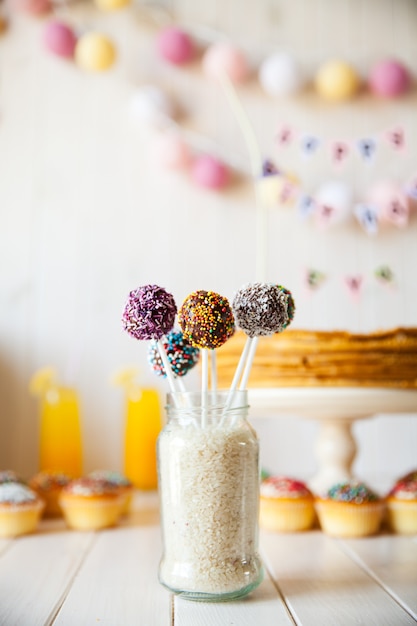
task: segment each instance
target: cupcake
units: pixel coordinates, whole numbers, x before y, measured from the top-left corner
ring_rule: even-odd
[[[397,480],[387,497],[387,520],[390,527],[394,532],[405,534],[412,534],[417,533],[417,470],[411,472]]]
[[[261,482],[260,491],[260,513],[259,522],[261,527],[267,530],[289,532],[306,530],[313,526],[315,518],[314,499],[313,495],[303,482],[286,477],[277,477],[271,476]]]
[[[123,496],[115,485],[105,480],[86,477],[72,481],[62,489],[59,499],[59,503],[68,526],[77,530],[97,530],[115,525],[120,517],[124,503]]]
[[[24,482],[15,471],[9,469],[7,470],[0,470],[0,485],[6,483],[19,483],[24,484]]]
[[[363,483],[357,482],[337,484],[329,489],[325,496],[316,499],[316,509],[322,530],[327,534],[338,537],[360,537],[374,534],[379,531],[385,507],[383,501]]]
[[[102,479],[114,484],[122,495],[124,500],[122,511],[123,514],[127,514],[130,510],[133,496],[134,488],[133,483],[129,479],[119,472],[108,470],[95,470],[88,475],[92,478]]]
[[[5,482],[0,485],[0,537],[15,537],[29,533],[35,530],[39,522],[44,507],[44,503],[33,490],[23,484],[16,482]]]
[[[29,481],[29,487],[32,489],[44,500],[45,504],[44,515],[47,517],[55,517],[63,515],[59,502],[59,497],[62,490],[71,480],[69,476],[61,472],[41,471],[32,477]]]

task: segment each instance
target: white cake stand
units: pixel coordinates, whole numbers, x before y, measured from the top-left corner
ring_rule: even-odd
[[[352,477],[351,469],[358,448],[352,433],[352,424],[356,420],[383,414],[412,413],[417,412],[417,390],[345,387],[335,388],[306,387],[302,388],[249,389],[249,404],[258,415],[265,414],[271,415],[272,410],[275,414],[291,415],[318,420],[320,424],[319,436],[315,444],[315,452],[319,467],[317,472],[309,482],[310,488],[317,494],[323,493],[335,483]]]

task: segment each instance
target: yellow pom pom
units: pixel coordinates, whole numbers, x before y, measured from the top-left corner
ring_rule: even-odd
[[[123,8],[130,4],[132,0],[95,0],[95,3],[98,8],[102,10],[109,11],[118,10]]]
[[[352,98],[358,91],[360,84],[360,80],[358,75],[354,69],[347,63],[340,61],[329,61],[320,68],[316,76],[315,83],[317,92],[323,97],[329,100],[336,101],[346,100]]]
[[[75,50],[75,61],[81,68],[90,71],[102,71],[106,70],[114,63],[116,56],[115,48],[111,41],[101,34],[92,32],[86,34],[79,38]]]

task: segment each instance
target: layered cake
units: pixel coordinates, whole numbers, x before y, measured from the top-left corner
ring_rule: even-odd
[[[315,331],[290,329],[266,338],[260,337],[249,380],[249,387],[344,387],[382,387],[412,389],[417,388],[417,328],[397,328],[391,330],[362,334],[354,334],[343,331]],[[236,367],[236,363],[244,347],[246,336],[242,331],[238,331],[228,342],[217,351],[218,374],[219,386],[226,388],[230,386]]]

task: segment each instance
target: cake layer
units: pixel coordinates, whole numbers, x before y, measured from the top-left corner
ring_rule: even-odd
[[[344,331],[316,331],[289,329],[269,337],[260,337],[249,380],[249,387],[350,386],[406,388],[417,388],[417,328],[398,328],[366,334],[354,334]],[[238,332],[217,351],[218,377],[219,386],[226,388],[230,385],[246,340],[246,335],[242,332]]]

